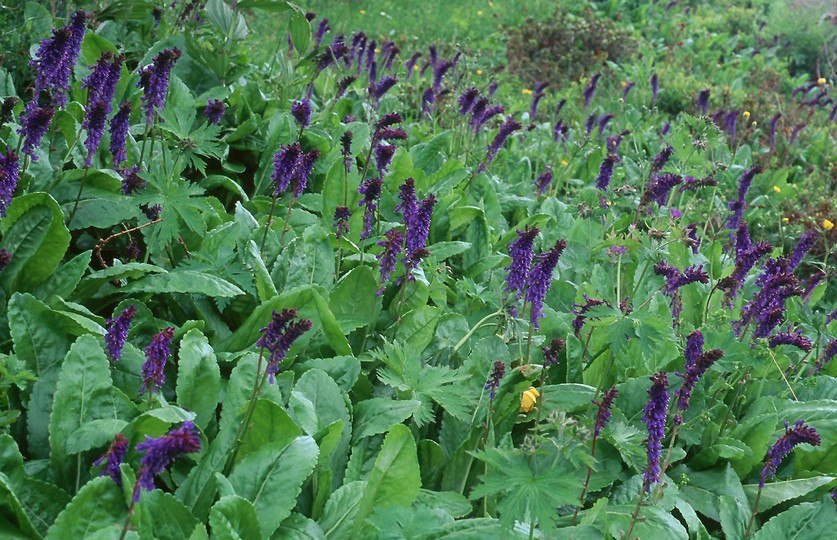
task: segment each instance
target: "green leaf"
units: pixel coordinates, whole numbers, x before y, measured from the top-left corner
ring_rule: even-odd
[[[251,454],[238,463],[229,479],[238,494],[251,501],[257,513],[261,518],[261,528],[264,536],[269,537],[291,513],[303,483],[311,473],[317,461],[318,449],[312,437],[305,436],[296,438],[289,446],[283,448],[280,443],[272,443]]]
[[[105,476],[93,479],[82,487],[70,503],[58,517],[46,536],[46,540],[64,540],[72,538],[87,538],[95,533],[110,529],[117,535],[121,529],[127,514],[123,493],[110,477]]]
[[[180,540],[188,537],[199,524],[197,520],[182,503],[171,494],[158,490],[142,493],[138,514],[139,528],[140,536],[162,540]]]
[[[311,33],[310,25],[302,10],[294,6],[289,21],[289,30],[294,47],[301,54],[305,54],[308,45],[310,41]]]
[[[34,527],[11,483],[9,479],[4,473],[0,472],[0,504],[2,504],[5,513],[6,509],[10,508],[17,526],[27,536],[31,538],[37,538],[41,536]]]
[[[178,405],[196,413],[195,423],[200,429],[205,429],[215,414],[221,391],[221,377],[215,354],[206,337],[198,329],[192,329],[181,339],[178,357],[178,368],[176,390]]]
[[[401,423],[392,427],[386,437],[364,491],[353,526],[352,536],[357,536],[363,527],[366,519],[374,509],[397,505],[410,507],[419,495],[421,484],[416,445],[410,430]]]
[[[367,266],[360,266],[353,269],[342,278],[329,297],[329,306],[341,328],[347,334],[358,328],[368,325],[370,321],[370,316],[375,313],[379,298],[376,294],[378,284],[371,268]]]
[[[72,489],[79,484],[81,471],[86,471],[88,467],[78,468],[76,462],[83,456],[71,460],[67,446],[70,436],[88,422],[100,419],[122,419],[131,412],[132,405],[119,398],[121,393],[113,388],[110,373],[110,364],[98,340],[91,336],[82,336],[73,345],[64,359],[55,393],[53,408],[49,423],[50,463],[59,485]]]
[[[294,513],[284,521],[280,527],[274,534],[273,538],[278,538],[292,540],[325,540],[325,535],[316,522],[299,513]]]
[[[411,416],[421,406],[421,402],[416,400],[396,401],[380,398],[375,398],[362,401],[354,406],[354,416],[353,443],[368,436],[386,432],[395,424],[399,424]]]
[[[327,538],[334,539],[348,538],[355,523],[361,500],[367,485],[367,481],[354,481],[346,484],[334,491],[326,504],[322,515],[318,521]]]
[[[722,495],[719,499],[719,504],[720,520],[722,529],[726,538],[730,540],[739,540],[744,538],[746,529],[750,514],[750,510],[745,506],[744,502],[733,498],[727,495]]]
[[[9,206],[5,217],[0,224],[3,237],[3,247],[14,255],[8,265],[0,276],[0,284],[9,297],[15,292],[30,291],[50,277],[55,271],[69,246],[70,234],[64,223],[64,217],[56,201],[47,193],[31,193],[14,198]]]
[[[794,506],[772,518],[766,523],[762,527],[755,535],[756,540],[788,539],[801,540],[817,540],[831,535],[837,528],[837,512],[835,512],[834,503],[829,496],[822,501],[815,503],[805,503]]]
[[[49,528],[55,521],[57,517],[71,501],[70,496],[65,492],[53,484],[28,477],[16,488],[21,503],[27,514],[40,535],[46,535]]]
[[[269,444],[284,448],[293,442],[297,437],[301,436],[302,432],[282,407],[271,401],[264,399],[258,399],[253,411],[250,429],[243,436],[237,458],[239,460]]]
[[[231,495],[223,497],[212,507],[209,517],[209,524],[212,530],[213,537],[219,540],[248,540],[262,537],[257,514],[252,504],[247,500],[239,496]]]
[[[147,275],[136,280],[121,289],[125,293],[137,292],[154,293],[180,293],[201,294],[212,297],[230,297],[245,294],[239,287],[223,279],[206,273],[187,270],[179,270],[167,273]]]
[[[124,420],[111,418],[105,418],[86,422],[72,433],[67,439],[65,447],[67,452],[71,455],[83,452],[94,448],[106,446],[112,441],[116,434],[122,431],[128,423]]]
[[[759,511],[766,511],[784,502],[804,496],[834,481],[837,477],[831,476],[820,476],[816,477],[765,483],[759,503]],[[743,485],[743,489],[752,505],[758,492],[758,484]]]
[[[54,274],[36,288],[33,294],[42,299],[47,299],[53,295],[65,298],[69,297],[78,285],[89,266],[92,256],[92,251],[89,250],[79,254],[69,261],[61,264]]]
[[[423,306],[409,312],[402,318],[401,323],[397,326],[395,338],[419,353],[423,352],[433,338],[435,328],[441,314],[441,309],[428,306]]]

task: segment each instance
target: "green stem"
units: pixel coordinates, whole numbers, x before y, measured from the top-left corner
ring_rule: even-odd
[[[74,204],[68,219],[68,225],[71,224],[78,207],[82,193],[85,182],[89,172],[89,167],[86,167],[84,172]]]
[[[585,499],[592,473],[592,466],[588,466],[586,477],[580,497],[580,501],[574,512],[571,522],[571,525],[575,525],[578,514],[580,510],[584,505]],[[591,450],[591,456],[595,458],[596,447],[598,436],[594,433]]]
[[[476,323],[476,325],[464,336],[460,340],[454,347],[452,353],[453,354],[457,353],[464,345],[474,334],[476,331],[490,321],[492,318],[503,315],[503,310],[499,310],[488,315]]]
[[[754,524],[755,518],[758,512],[758,509],[763,488],[760,486],[755,500],[753,510],[749,520],[748,525],[744,537],[746,538],[750,536],[752,528]]]
[[[269,230],[272,223],[273,214],[277,198],[276,194],[274,194],[271,205],[263,236],[260,246],[260,252],[263,252],[265,243],[266,243],[266,238]]]
[[[642,486],[638,501],[635,509],[632,514],[629,528],[625,536],[625,540],[630,540],[632,532],[634,528],[641,509],[641,505],[645,495],[648,484],[646,480]]]

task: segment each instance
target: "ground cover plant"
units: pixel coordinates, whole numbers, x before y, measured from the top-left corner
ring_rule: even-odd
[[[421,18],[419,2],[314,2],[302,6],[279,0],[28,2],[3,12],[0,127],[0,536],[11,538],[828,538],[837,524],[837,300],[834,270],[837,175],[834,24],[819,11],[767,2],[478,2]],[[530,40],[533,28],[551,44],[539,50]],[[800,38],[799,20],[810,20],[810,34]]]

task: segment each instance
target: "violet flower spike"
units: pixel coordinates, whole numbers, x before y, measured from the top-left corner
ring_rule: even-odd
[[[544,359],[543,368],[545,369],[558,363],[558,356],[566,346],[566,342],[561,339],[557,338],[552,340],[550,346],[542,348]]]
[[[540,327],[539,320],[542,316],[543,306],[546,295],[551,287],[554,270],[567,244],[564,239],[557,241],[551,249],[537,256],[537,261],[531,269],[527,278],[527,284],[524,302],[530,303],[530,322],[536,330]]]
[[[802,334],[801,330],[797,330],[793,332],[779,332],[770,337],[768,344],[770,348],[774,348],[780,345],[791,345],[807,353],[811,351],[813,347],[811,340]]]
[[[341,137],[340,141],[341,145],[341,154],[343,157],[343,163],[347,175],[351,172],[352,157],[351,146],[353,138],[353,131],[347,130]]]
[[[536,193],[538,197],[544,194],[549,186],[553,178],[553,172],[550,167],[546,167],[544,172],[540,175],[538,177],[536,181]]]
[[[596,188],[606,192],[611,181],[615,165],[620,159],[614,154],[608,154],[602,162],[596,181]]]
[[[35,152],[39,147],[42,139],[47,132],[55,111],[48,107],[39,107],[32,101],[27,107],[22,114],[20,119],[21,127],[17,132],[23,136],[24,140],[20,150],[31,157],[32,161],[36,161],[38,157]]]
[[[405,179],[404,183],[399,187],[399,195],[398,197],[401,202],[394,208],[394,212],[399,212],[402,214],[405,225],[409,226],[413,219],[417,209],[417,198],[415,188],[414,178],[410,177],[410,178]]]
[[[464,116],[471,111],[480,95],[479,91],[474,87],[469,87],[458,97],[459,113]]]
[[[290,322],[285,330],[279,337],[271,350],[266,371],[268,374],[268,380],[269,384],[275,384],[275,377],[280,371],[281,364],[290,348],[297,339],[312,328],[312,321],[305,319],[300,319],[302,320]]]
[[[19,181],[19,157],[15,152],[8,150],[3,154],[0,154],[0,216],[5,217],[7,209],[11,203],[13,196]]]
[[[819,235],[816,231],[810,229],[805,231],[798,241],[794,249],[788,259],[788,272],[793,272],[799,265],[802,261],[805,255],[808,253],[815,243]]]
[[[706,116],[708,113],[709,102],[710,96],[710,89],[704,89],[699,91],[697,100],[696,105],[696,111],[701,115]]]
[[[158,113],[164,106],[171,72],[175,64],[182,54],[176,47],[165,49],[154,56],[153,63],[140,69],[140,81],[137,86],[143,89],[142,101],[147,123],[151,124]]]
[[[108,358],[114,363],[118,361],[121,357],[125,342],[126,342],[131,323],[137,311],[136,306],[132,305],[123,310],[117,318],[111,319],[107,322],[108,327],[104,338],[106,343]]]
[[[225,112],[225,103],[217,99],[209,99],[207,105],[203,110],[203,114],[211,125],[217,125],[221,120]]]
[[[127,159],[126,143],[130,124],[130,115],[132,110],[132,106],[131,102],[124,102],[120,105],[119,109],[110,122],[110,150],[113,156],[113,167],[116,168]]]
[[[775,148],[776,139],[777,125],[779,119],[782,115],[779,111],[771,118],[770,125],[770,148],[773,149]]]
[[[187,420],[178,428],[170,430],[165,436],[157,438],[146,437],[145,442],[139,443],[136,447],[137,452],[144,454],[141,459],[141,464],[134,490],[133,503],[139,502],[141,489],[148,491],[155,489],[154,478],[161,473],[168,467],[182,454],[199,452],[201,448],[201,441],[197,430],[193,422]]]
[[[643,410],[643,420],[648,428],[647,451],[648,464],[643,476],[645,492],[649,492],[651,485],[660,482],[660,462],[662,447],[662,441],[665,436],[666,417],[669,398],[667,377],[665,372],[660,372],[651,377],[652,385],[648,391],[650,398],[648,403]]]
[[[90,168],[92,159],[99,147],[105,127],[110,106],[103,101],[99,101],[88,107],[83,125],[87,130],[87,136],[85,140],[84,145],[87,151],[87,156],[83,167]]]
[[[807,443],[813,446],[819,446],[821,443],[821,439],[815,428],[806,426],[803,420],[798,420],[793,429],[789,429],[789,423],[785,421],[785,432],[768,451],[766,457],[765,465],[760,476],[759,485],[760,489],[764,488],[767,478],[773,477],[785,457],[797,446],[803,443]]]
[[[357,76],[347,76],[339,81],[337,84],[337,91],[335,95],[335,99],[340,99],[346,92],[349,87],[357,80]]]
[[[311,107],[309,99],[303,99],[301,100],[296,100],[292,102],[291,113],[299,126],[304,129],[310,125],[311,117]]]
[[[670,159],[673,154],[674,150],[670,144],[666,144],[666,145],[655,157],[652,163],[651,170],[651,174],[658,173],[663,169]]]
[[[595,93],[598,81],[601,76],[601,72],[598,72],[592,76],[590,82],[585,88],[583,92],[584,104],[584,108],[588,107]]]
[[[490,399],[493,400],[496,396],[496,391],[499,386],[504,375],[506,366],[503,362],[498,360],[494,362],[489,378],[483,389],[485,390],[489,390]]]
[[[652,96],[651,103],[652,107],[655,105],[657,98],[659,90],[659,79],[657,74],[653,73],[651,77],[650,81],[652,92]]]
[[[435,195],[431,193],[425,199],[418,201],[416,210],[412,217],[408,223],[405,238],[405,255],[404,262],[408,276],[412,269],[416,268],[421,257],[426,254],[426,246],[429,235],[433,208],[437,201]]]
[[[582,296],[585,301],[585,304],[574,304],[572,311],[576,316],[572,324],[575,337],[578,338],[587,318],[587,313],[591,308],[602,305],[610,305],[604,300],[590,298],[585,292]]]
[[[117,486],[122,487],[122,482],[120,466],[123,463],[128,451],[128,441],[122,433],[117,433],[109,447],[107,452],[93,462],[94,466],[104,465],[99,476],[108,476],[115,482]]]
[[[139,176],[139,169],[138,165],[133,165],[130,169],[123,171],[123,175],[121,191],[126,196],[130,195],[137,191],[146,187],[146,181]]]
[[[361,239],[366,239],[371,236],[373,220],[376,212],[379,198],[381,194],[382,182],[381,178],[372,178],[365,181],[358,187],[358,193],[364,196],[362,200],[358,202],[358,206],[365,206],[364,219],[364,227],[360,236]]]
[[[402,246],[404,238],[400,230],[393,228],[385,233],[385,240],[378,241],[377,245],[381,246],[385,249],[377,258],[379,264],[381,281],[381,287],[377,290],[376,295],[379,296],[383,293],[385,286],[396,266],[398,257],[402,250]]]
[[[282,147],[279,152],[274,154],[274,170],[271,178],[275,184],[274,193],[274,197],[278,197],[282,193],[286,191],[295,175],[300,158],[303,153],[299,143],[295,143]]]
[[[506,279],[506,285],[504,290],[509,293],[516,292],[518,300],[521,297],[526,285],[533,257],[533,244],[540,231],[537,227],[530,227],[527,225],[523,231],[516,229],[518,237],[509,244],[509,255],[511,262],[507,268],[508,272]]]
[[[604,392],[601,401],[594,400],[591,402],[597,405],[597,412],[594,423],[594,437],[598,437],[606,425],[611,416],[611,410],[614,401],[618,395],[618,390],[614,387],[612,387]]]
[[[379,176],[383,177],[389,170],[388,168],[393,158],[396,149],[395,145],[380,143],[375,146],[374,151],[376,162],[376,169]]]
[[[334,215],[334,224],[336,239],[339,240],[349,232],[349,220],[351,216],[350,209],[346,206],[337,206]]]
[[[535,121],[537,115],[539,103],[544,96],[544,91],[549,84],[548,82],[537,82],[535,85],[535,89],[532,96],[530,107],[530,121],[533,122]]]
[[[482,163],[478,168],[478,172],[484,172],[489,164],[490,165],[496,157],[500,149],[504,144],[509,136],[514,132],[522,128],[522,124],[513,118],[509,117],[506,121],[500,128],[497,134],[487,148],[486,156]]]
[[[141,393],[148,392],[154,392],[160,389],[165,381],[164,369],[168,358],[171,354],[170,345],[174,335],[174,327],[167,327],[157,334],[154,335],[151,342],[145,349],[146,361],[142,367],[142,373],[143,383],[139,391]]]
[[[675,374],[684,379],[683,383],[676,393],[677,398],[676,411],[673,422],[678,425],[682,424],[682,413],[688,409],[692,392],[698,381],[717,360],[724,356],[724,352],[718,348],[703,353],[703,337],[698,330],[688,336],[685,353],[686,361],[684,368],[684,373]]]

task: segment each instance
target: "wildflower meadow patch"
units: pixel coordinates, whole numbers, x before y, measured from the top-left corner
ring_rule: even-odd
[[[784,2],[492,1],[433,7],[414,1],[290,3],[282,0],[119,0],[112,2],[20,2],[2,13],[4,54],[0,74],[0,538],[318,539],[603,538],[832,538],[837,527],[837,297],[835,283],[837,16],[796,5],[812,29],[802,34]]]

